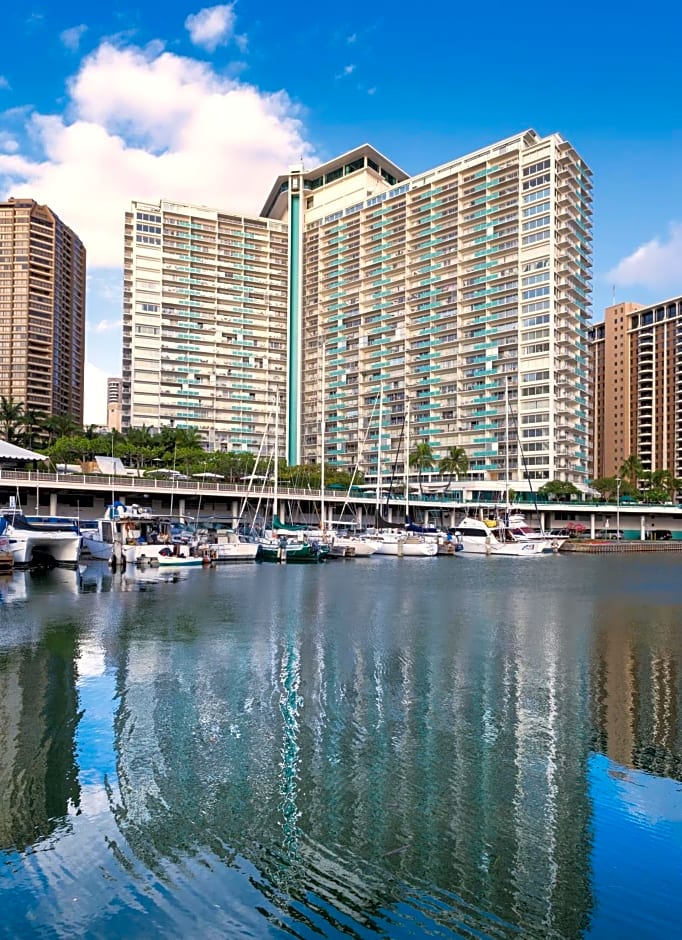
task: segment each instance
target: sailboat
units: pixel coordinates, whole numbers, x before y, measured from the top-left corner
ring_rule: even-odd
[[[385,521],[377,511],[377,531],[371,536],[377,543],[376,554],[381,555],[389,555],[399,557],[434,557],[437,553],[437,540],[412,532],[406,531],[404,525]],[[406,399],[405,403],[406,415],[406,421],[408,428],[405,462],[405,484],[406,514],[409,510],[409,432],[408,403]],[[379,501],[381,471],[382,406],[380,402],[379,417],[379,440],[377,460],[377,506]],[[384,392],[382,387],[380,395]]]
[[[509,399],[508,392],[509,378],[507,378],[505,389],[505,507],[503,517],[495,520],[483,520],[466,515],[450,532],[462,547],[461,552],[465,554],[499,555],[509,557],[527,557],[553,553],[556,549],[551,540],[542,537],[518,536],[509,524],[511,509],[509,493],[510,470],[509,457]]]

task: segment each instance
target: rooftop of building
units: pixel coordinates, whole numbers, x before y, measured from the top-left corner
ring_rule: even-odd
[[[286,190],[290,177],[294,174],[299,175],[303,181],[303,190],[314,190],[327,185],[346,175],[368,166],[384,179],[389,186],[408,179],[408,174],[370,144],[365,143],[309,170],[305,169],[302,163],[291,167],[289,173],[278,176],[263,207],[261,215],[267,218],[271,215],[279,196]]]

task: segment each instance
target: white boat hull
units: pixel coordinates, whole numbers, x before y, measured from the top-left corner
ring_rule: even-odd
[[[437,544],[435,540],[400,536],[385,535],[377,539],[378,546],[376,553],[380,555],[388,555],[396,557],[434,557],[437,553]]]
[[[55,531],[38,532],[15,530],[10,526],[6,533],[14,560],[15,565],[29,565],[38,563],[46,558],[51,558],[55,564],[76,567],[80,558],[81,542],[81,535]]]
[[[550,540],[540,539],[515,539],[509,534],[509,540],[504,539],[504,530],[494,530],[477,519],[463,519],[455,529],[456,540],[462,547],[460,554],[468,554],[489,555],[511,557],[526,557],[553,553],[553,548]],[[499,531],[502,538],[498,538],[497,531]]]
[[[82,552],[84,556],[88,556],[94,560],[105,561],[110,561],[112,556],[113,544],[90,536],[82,535]]]
[[[240,542],[235,543],[229,542],[225,544],[208,545],[208,550],[211,560],[218,562],[243,561],[255,560],[258,550],[258,543]]]

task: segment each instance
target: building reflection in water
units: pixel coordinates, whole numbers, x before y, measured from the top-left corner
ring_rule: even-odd
[[[592,687],[592,705],[596,749],[624,767],[634,768],[677,780],[682,780],[682,727],[680,712],[682,700],[682,635],[680,631],[679,605],[656,605],[652,620],[652,608],[636,610],[624,603],[605,605],[599,612],[600,627],[596,643],[596,657]]]
[[[469,616],[453,614],[451,604],[425,617],[423,596],[365,600],[339,624],[322,581],[310,578],[297,582],[301,594],[283,610],[277,597],[260,596],[258,613],[226,598],[220,625],[205,627],[211,611],[178,611],[167,629],[148,630],[153,611],[143,598],[122,634],[118,685],[120,704],[115,721],[120,796],[111,808],[133,854],[155,872],[188,855],[214,854],[233,865],[244,859],[261,874],[251,880],[283,918],[337,920],[346,916],[371,927],[388,911],[411,910],[412,930],[423,916],[450,929],[460,924],[491,931],[494,922],[532,922],[539,933],[578,936],[590,916],[590,811],[587,792],[589,722],[586,662],[575,649],[575,634],[562,628],[562,615],[522,593],[477,616],[486,629],[474,630]]]
[[[40,636],[39,642],[10,645],[6,641],[0,658],[0,848],[22,850],[39,842],[68,824],[69,815],[79,806],[80,792],[76,759],[75,736],[79,718],[75,666],[76,642],[73,628],[66,627]],[[21,577],[14,583],[20,587],[25,586]]]

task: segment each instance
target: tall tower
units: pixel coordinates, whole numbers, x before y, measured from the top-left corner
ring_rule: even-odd
[[[196,427],[207,449],[257,452],[266,433],[272,454],[277,394],[284,396],[286,377],[287,256],[287,226],[278,222],[228,213],[205,207],[163,201],[156,203],[133,202],[125,222],[122,405],[122,427]]]
[[[0,204],[0,396],[11,397],[22,404],[25,410],[72,417],[82,424],[85,323],[85,296],[86,252],[79,238],[47,207],[25,198],[12,199]]]
[[[606,307],[604,321],[591,327],[590,348],[593,372],[602,377],[600,390],[596,399],[593,419],[596,440],[595,455],[600,476],[615,476],[629,456],[638,456],[644,471],[668,471],[678,480],[682,475],[682,297],[678,296],[646,306],[628,301]]]
[[[262,215],[289,222],[289,356],[288,437],[290,462],[321,459],[320,428],[326,428],[325,460],[350,466],[358,459],[369,480],[389,461],[402,473],[406,399],[410,399],[410,441],[428,441],[437,461],[458,445],[467,451],[473,480],[502,482],[508,449],[512,477],[531,485],[555,478],[581,484],[588,479],[587,331],[591,275],[591,172],[571,145],[557,133],[543,138],[531,129],[411,178],[368,144],[307,172],[298,168],[275,182]],[[320,349],[325,348],[327,388],[320,389]],[[506,433],[505,395],[509,389],[512,434]],[[383,422],[378,430],[377,403],[381,397]]]

